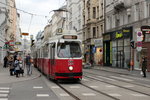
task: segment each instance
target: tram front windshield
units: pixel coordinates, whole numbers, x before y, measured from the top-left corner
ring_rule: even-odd
[[[58,43],[57,52],[58,57],[63,58],[76,58],[81,57],[81,52],[80,43],[78,42],[66,42],[62,43]]]

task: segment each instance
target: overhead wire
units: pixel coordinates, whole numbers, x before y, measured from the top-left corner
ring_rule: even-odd
[[[49,17],[47,15],[43,15],[32,13],[28,12],[24,10],[20,9],[17,8],[7,4],[2,2],[0,2],[2,4],[10,7],[22,12],[28,14],[32,16],[38,16],[45,17]]]

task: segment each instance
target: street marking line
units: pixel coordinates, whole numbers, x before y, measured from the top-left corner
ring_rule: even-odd
[[[109,80],[113,81],[117,81],[116,80],[109,78],[101,76],[96,76],[98,77]]]
[[[0,90],[0,93],[9,93],[9,91]]]
[[[37,89],[42,89],[44,87],[40,86],[35,86],[32,88]]]
[[[122,95],[115,93],[111,93],[109,94],[108,95],[117,97]]]
[[[143,97],[147,97],[147,95],[141,94],[131,94],[132,96]]]
[[[131,85],[126,85],[122,87],[130,88],[128,87],[135,87]]]
[[[113,85],[106,85],[106,87],[112,88],[113,87],[117,87]]]
[[[57,86],[52,86],[51,88],[56,89],[61,88]]]
[[[70,88],[74,89],[81,88],[79,86],[70,86]]]
[[[98,88],[98,86],[89,86],[92,88]]]
[[[71,96],[69,94],[65,93],[61,93],[60,96]]]
[[[8,100],[8,98],[0,98],[0,100]]]
[[[38,94],[35,96],[40,97],[48,97],[50,95],[48,94]]]
[[[118,77],[114,76],[110,76],[110,77],[122,80],[127,81],[131,81],[129,82],[134,81],[129,79]]]
[[[82,78],[83,81],[90,81],[88,79]]]
[[[83,96],[96,96],[96,94],[92,93],[82,93]]]
[[[4,90],[8,90],[12,88],[6,87],[0,87],[0,89]]]
[[[94,77],[90,76],[87,77],[92,78],[97,80],[102,81],[104,80]]]
[[[0,98],[3,97],[8,97],[8,94],[0,94]]]

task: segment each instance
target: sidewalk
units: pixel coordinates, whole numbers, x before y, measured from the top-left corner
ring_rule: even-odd
[[[15,77],[17,76],[10,76],[9,72],[9,68],[3,68],[1,64],[0,66],[0,84],[3,83],[11,83],[24,81],[29,80],[36,79],[34,78],[40,77],[40,73],[39,73],[34,69],[36,68],[33,68],[33,72],[31,76],[27,76],[26,72],[26,68],[24,69],[24,73],[25,71],[23,78],[22,75],[18,78]]]
[[[90,67],[93,69],[105,71],[110,72],[121,74],[133,76],[142,77],[141,73],[140,75],[141,70],[137,70],[129,71],[127,69],[123,69],[114,67],[100,66],[93,66],[95,67]],[[150,79],[150,72],[146,72],[147,77],[145,77]]]

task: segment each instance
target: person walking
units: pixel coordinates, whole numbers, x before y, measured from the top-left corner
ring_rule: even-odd
[[[13,55],[9,55],[8,60],[8,65],[11,77],[12,75],[13,77],[14,65],[14,59]]]
[[[7,67],[8,57],[9,56],[5,56],[4,59],[4,66],[2,67],[6,68]]]
[[[146,57],[143,57],[142,60],[142,67],[143,77],[146,77],[146,73],[147,65],[147,61]]]
[[[20,67],[19,62],[19,58],[17,58],[14,63],[15,67],[15,73],[16,77],[19,77],[20,75]]]
[[[29,53],[26,57],[25,61],[27,70],[27,75],[31,75],[32,74],[31,61],[31,57]]]

